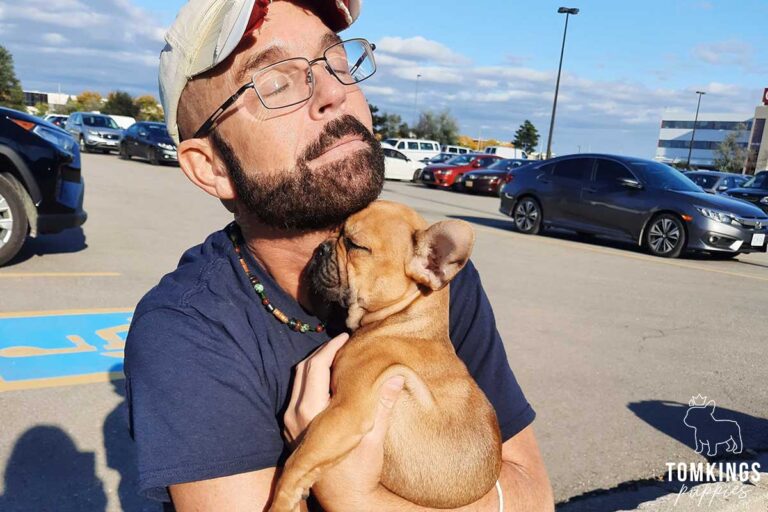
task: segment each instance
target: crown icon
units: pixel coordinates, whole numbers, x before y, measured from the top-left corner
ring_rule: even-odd
[[[692,398],[689,402],[689,406],[692,407],[700,407],[705,406],[707,402],[706,401],[707,397],[700,394],[699,393],[696,397],[692,397]]]

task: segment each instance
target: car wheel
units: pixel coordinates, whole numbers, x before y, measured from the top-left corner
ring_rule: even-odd
[[[90,151],[86,144],[83,136],[81,135],[79,140],[80,148],[81,153],[86,153],[90,152]]]
[[[131,157],[127,152],[124,146],[125,145],[120,144],[118,154],[119,154],[119,158],[125,160],[129,160],[132,158]]]
[[[4,265],[16,255],[23,245],[26,238],[28,227],[28,220],[25,213],[21,196],[15,187],[7,180],[0,176],[0,265]]]
[[[670,214],[662,214],[652,219],[647,228],[645,234],[645,245],[648,251],[653,255],[661,257],[674,258],[679,257],[686,245],[686,234],[683,223],[677,216]]]
[[[148,153],[148,159],[151,165],[159,165],[159,162],[160,163],[158,158],[157,151],[153,149],[150,149]]]
[[[513,218],[516,229],[522,233],[534,235],[539,233],[541,229],[542,219],[542,212],[539,204],[533,197],[523,197],[515,206],[513,212]]]

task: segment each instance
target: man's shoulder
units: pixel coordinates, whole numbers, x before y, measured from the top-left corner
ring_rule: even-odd
[[[176,269],[162,277],[159,283],[146,293],[137,305],[134,317],[136,319],[151,311],[160,310],[184,311],[195,307],[197,303],[213,300],[216,293],[221,293],[233,279],[227,279],[233,275],[231,258],[227,251],[229,241],[224,231],[220,230],[209,235],[204,242],[185,251],[180,260]]]

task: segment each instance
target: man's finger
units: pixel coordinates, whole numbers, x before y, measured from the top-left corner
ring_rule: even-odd
[[[334,338],[328,342],[307,360],[305,367],[306,369],[303,384],[303,393],[301,397],[302,402],[306,402],[315,408],[319,408],[318,412],[324,408],[327,404],[329,396],[330,382],[330,372],[332,363],[337,352],[349,339],[349,335],[345,333]]]
[[[402,389],[403,389],[405,381],[404,377],[398,375],[387,380],[382,387],[380,393],[380,403],[385,409],[385,411],[387,418],[389,414],[386,410],[391,410],[398,398]]]

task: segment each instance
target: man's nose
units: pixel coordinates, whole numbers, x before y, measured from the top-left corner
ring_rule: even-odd
[[[335,116],[336,111],[345,103],[348,90],[353,87],[341,84],[338,79],[333,76],[326,62],[320,61],[313,70],[314,92],[310,102],[310,115],[315,119],[321,119],[328,116]]]

